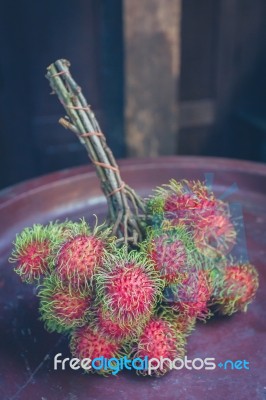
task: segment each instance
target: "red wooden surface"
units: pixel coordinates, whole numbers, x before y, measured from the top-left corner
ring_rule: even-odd
[[[212,371],[201,370],[197,371],[180,370],[171,372],[161,379],[139,377],[132,373],[121,373],[116,377],[105,378],[95,375],[85,375],[80,372],[71,370],[53,371],[53,356],[60,351],[64,357],[70,356],[66,339],[60,340],[60,335],[47,333],[38,319],[37,302],[32,287],[22,284],[7,261],[15,234],[24,227],[37,222],[45,223],[52,219],[77,218],[83,216],[91,217],[94,212],[103,218],[106,208],[96,177],[92,169],[85,167],[71,169],[20,184],[0,192],[0,393],[1,400],[8,399],[30,400],[34,399],[51,400],[124,399],[217,399],[266,399],[266,380],[265,376],[266,358],[266,303],[265,282],[266,236],[265,232],[266,220],[266,166],[254,163],[211,158],[172,157],[167,158],[121,162],[123,178],[142,195],[148,195],[155,186],[166,182],[171,178],[195,178],[204,179],[204,173],[214,173],[214,189],[219,195],[235,182],[240,189],[229,199],[239,201],[243,204],[246,226],[246,234],[250,258],[260,270],[260,287],[255,301],[246,314],[239,314],[230,318],[214,319],[206,324],[198,324],[196,331],[188,339],[188,357],[215,357],[217,363],[229,359],[247,359],[250,363],[250,370],[228,371],[218,368]]]

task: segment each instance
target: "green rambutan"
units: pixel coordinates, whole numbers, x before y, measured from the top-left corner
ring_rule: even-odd
[[[104,312],[108,311],[110,318],[114,321],[119,321],[119,324],[133,327],[137,324],[143,324],[151,315],[155,306],[161,295],[164,284],[158,273],[142,251],[133,250],[128,252],[125,246],[120,249],[113,249],[113,252],[106,255],[103,267],[98,272],[96,278],[96,300]]]
[[[185,335],[177,330],[173,324],[167,318],[158,316],[153,316],[147,323],[144,328],[133,351],[134,358],[139,358],[143,359],[148,356],[149,359],[155,358],[159,360],[162,358],[172,361],[176,358],[183,357],[185,352]],[[169,369],[169,361],[165,360],[160,366],[154,365],[155,368],[152,373],[158,376],[165,374]],[[146,375],[147,371],[140,371],[141,374]]]
[[[214,290],[213,301],[221,314],[230,315],[238,311],[247,311],[247,308],[254,298],[259,285],[258,278],[258,274],[256,269],[251,263],[233,263],[228,265],[222,270],[217,270],[215,275],[213,275],[215,289]]]
[[[42,284],[39,288],[38,295],[40,299],[40,308],[41,320],[44,321],[45,327],[49,332],[55,332],[64,333],[69,331],[74,328],[83,326],[87,321],[92,301],[92,296],[91,291],[87,288],[82,291],[68,287],[70,285],[64,285],[55,274],[52,274],[45,278]]]
[[[64,284],[68,284],[74,288],[82,288],[91,284],[97,269],[101,267],[103,262],[104,249],[108,247],[108,243],[112,241],[109,228],[103,229],[103,225],[96,228],[91,232],[89,227],[84,219],[77,223],[68,222],[65,227],[65,236],[63,241],[54,248],[56,255],[54,263],[56,273]]]
[[[21,277],[22,281],[29,283],[37,282],[47,274],[50,270],[49,266],[52,254],[52,251],[54,244],[60,236],[61,232],[60,224],[56,223],[50,223],[49,225],[45,226],[38,224],[33,225],[31,228],[27,227],[18,235],[16,237],[14,244],[14,249],[10,258],[9,259],[10,262],[16,263],[15,272]]]
[[[88,325],[77,329],[74,331],[71,337],[70,345],[70,349],[73,356],[81,360],[89,358],[91,360],[102,357],[108,359],[115,358],[119,358],[123,355],[123,351],[120,343],[115,340],[105,336],[100,331]],[[84,371],[88,372],[97,372],[98,374],[107,375],[112,371],[103,368],[95,370],[93,369]],[[97,368],[101,367],[101,360],[94,362]]]

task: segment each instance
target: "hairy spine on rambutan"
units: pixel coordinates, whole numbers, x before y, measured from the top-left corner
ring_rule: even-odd
[[[114,316],[107,310],[103,310],[103,307],[99,305],[94,312],[94,317],[92,320],[92,326],[96,327],[96,329],[106,336],[119,342],[124,343],[132,340],[139,335],[140,327],[137,323],[137,319],[134,327],[132,324],[125,320],[121,322],[118,316]]]
[[[164,359],[169,359],[164,361],[152,371],[153,375],[161,376],[170,370],[170,362],[177,358],[183,357],[185,352],[185,335],[176,329],[176,328],[167,318],[159,316],[153,316],[146,324],[136,344],[133,348],[132,357],[144,359],[146,356],[150,359],[155,358],[159,360]],[[142,371],[138,371],[140,374],[147,375],[148,371],[144,370]]]
[[[120,359],[124,355],[124,351],[120,343],[115,340],[105,336],[101,332],[94,328],[89,325],[76,329],[71,336],[70,345],[70,349],[73,356],[81,360],[86,359],[94,360],[96,358],[100,358],[102,357],[108,359],[115,358]],[[95,366],[100,369],[91,369],[89,370],[85,369],[85,372],[97,373],[103,375],[108,375],[113,369],[105,369],[101,364],[101,360],[95,362]],[[113,365],[116,367],[118,365]]]
[[[236,231],[234,226],[230,219],[229,214],[221,214],[217,213],[210,216],[203,217],[198,218],[197,222],[194,226],[193,234],[194,238],[195,244],[199,252],[200,252],[207,257],[213,258],[226,256],[231,251],[234,246],[236,242]]]
[[[66,333],[74,328],[82,326],[87,323],[92,301],[92,292],[87,288],[82,291],[75,289],[70,289],[68,285],[64,285],[53,272],[51,275],[45,278],[42,284],[38,289],[38,296],[40,299],[40,309],[41,319],[44,323],[46,329],[50,332]]]
[[[175,329],[186,337],[190,335],[193,330],[195,329],[196,321],[196,317],[187,315],[187,314],[177,312],[170,306],[166,306],[165,304],[161,304],[159,310],[158,309],[158,314],[170,322]]]
[[[231,315],[234,313],[239,311],[246,312],[248,306],[253,300],[259,285],[258,277],[258,273],[255,267],[251,264],[247,262],[237,262],[231,259],[229,264],[227,264],[223,270],[216,270],[216,273],[212,275],[214,284],[214,289],[213,302],[220,313],[226,315]]]
[[[21,280],[27,283],[39,282],[41,278],[48,274],[50,270],[50,264],[52,257],[52,250],[54,245],[57,241],[61,234],[61,226],[57,223],[51,223],[45,226],[38,224],[33,225],[31,228],[27,227],[18,235],[16,237],[14,244],[14,249],[10,258],[9,259],[10,262],[16,263],[15,271],[21,278]]]
[[[166,320],[171,323],[171,324],[177,332],[182,334],[186,337],[190,335],[195,328],[196,322],[196,317],[191,317],[187,315],[176,312],[171,306],[164,303],[161,303],[158,307],[155,314],[153,315],[158,316],[163,318]]]
[[[212,290],[208,275],[206,271],[198,270],[198,268],[190,269],[185,272],[177,284],[170,285],[165,289],[164,296],[164,303],[171,307],[179,314],[183,315],[188,318],[196,318],[205,321],[211,314],[209,308],[209,304],[212,293]]]
[[[152,229],[148,230],[148,236],[145,242],[142,243],[142,249],[147,253],[147,257],[151,260],[155,268],[160,274],[161,278],[164,280],[166,285],[171,284],[178,281],[180,273],[188,266],[194,250],[195,250],[194,245],[193,238],[182,225],[168,230],[158,229]]]
[[[201,181],[192,181],[182,180],[178,182],[173,179],[168,182],[170,183],[157,188],[154,195],[147,200],[147,209],[148,215],[155,217],[163,213],[163,218],[171,221],[172,226],[180,224],[190,224],[194,222],[199,215],[212,215],[217,208],[218,204],[213,193]]]
[[[159,275],[151,263],[142,252],[133,250],[128,252],[126,246],[119,249],[115,249],[110,253],[106,255],[103,267],[98,272],[96,276],[96,300],[104,311],[108,311],[110,316],[114,321],[118,321],[121,325],[125,324],[132,327],[138,324],[143,324],[150,317],[157,302],[161,296],[164,284]]]
[[[89,226],[84,219],[77,223],[67,222],[65,239],[54,248],[54,252],[56,253],[55,262],[55,272],[64,284],[68,284],[72,287],[77,289],[91,286],[94,276],[98,268],[102,267],[103,259],[104,249],[108,248],[109,243],[111,243],[113,239],[110,235],[110,229],[103,226],[96,227],[91,233]]]
[[[182,332],[185,336],[189,336],[195,328],[197,318],[193,316],[189,317],[191,316],[184,314],[175,313],[175,319],[173,323],[173,324],[178,331]]]
[[[236,233],[235,228],[232,222],[228,204],[220,200],[215,198],[214,193],[203,183],[199,181],[189,181],[183,180],[179,182],[171,180],[169,184],[157,189],[154,196],[147,201],[147,211],[153,224],[154,221],[159,221],[160,226],[168,226],[185,225],[192,232],[196,247],[205,255],[209,257],[220,257],[229,253],[236,241]]]

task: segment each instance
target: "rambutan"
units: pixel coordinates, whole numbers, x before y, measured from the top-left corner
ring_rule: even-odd
[[[222,202],[216,200],[214,194],[201,181],[192,181],[182,180],[178,182],[173,179],[166,185],[164,185],[156,190],[154,195],[147,202],[148,214],[152,214],[154,217],[162,212],[163,216],[163,219],[170,221],[173,227],[180,224],[185,224],[187,225],[195,222],[198,216],[205,216],[212,215],[216,209],[221,207]]]
[[[116,358],[120,358],[123,353],[119,342],[104,335],[96,329],[88,325],[83,327],[79,328],[72,333],[70,344],[70,349],[73,356],[81,360],[88,358],[91,360],[102,357],[107,359]],[[93,369],[85,372],[97,372],[98,374],[107,375],[111,371],[103,368],[95,370]],[[100,360],[95,362],[96,367],[101,367]]]
[[[171,180],[169,184],[157,189],[154,196],[147,201],[147,211],[154,226],[159,225],[165,228],[172,226],[185,225],[193,235],[196,246],[200,252],[207,256],[212,257],[222,256],[228,254],[236,242],[236,233],[235,228],[231,221],[230,211],[228,205],[222,201],[215,198],[214,193],[203,183],[199,181],[189,181],[183,180],[179,182]]]
[[[228,254],[232,249],[236,242],[236,231],[228,215],[224,214],[219,214],[217,213],[215,214],[198,218],[197,222],[194,226],[193,233],[194,237],[195,245],[199,251],[207,257],[211,257],[224,256]]]
[[[217,205],[215,200],[211,200],[203,198],[198,198],[192,193],[188,193],[180,196],[173,194],[168,197],[165,202],[164,209],[166,218],[170,220],[173,226],[181,223],[186,224],[194,223],[197,218],[201,216],[208,216],[213,214]]]
[[[107,337],[109,337],[117,341],[122,342],[131,339],[136,336],[139,328],[138,323],[133,327],[125,321],[121,322],[118,318],[114,318],[108,310],[103,311],[102,307],[98,306],[95,312],[94,315],[93,325],[102,333]]]
[[[215,278],[216,282],[214,294],[214,302],[221,313],[225,315],[230,315],[238,311],[247,311],[248,304],[251,303],[255,296],[259,284],[258,281],[258,275],[257,271],[253,265],[249,263],[235,263],[227,266],[224,270],[218,271]]]
[[[153,262],[155,269],[159,272],[161,277],[165,282],[166,285],[173,283],[177,281],[181,272],[186,268],[189,263],[190,256],[194,247],[193,238],[186,230],[184,227],[180,226],[173,229],[167,230],[163,230],[159,229],[155,230],[151,230],[146,241],[142,244],[142,248],[146,251],[148,258]]]
[[[189,336],[194,329],[195,329],[196,321],[196,317],[190,317],[190,316],[183,313],[184,314],[176,314],[175,312],[175,319],[173,323],[177,330],[187,336],[188,334]]]
[[[176,358],[184,357],[185,336],[181,333],[165,318],[153,316],[146,324],[139,338],[136,347],[133,352],[134,358],[139,358],[144,359],[146,356],[150,359],[155,358],[160,361],[161,357],[168,360],[164,360],[156,369],[153,370],[153,374],[158,375],[163,375],[169,370],[169,359],[171,362]],[[145,375],[148,371],[144,370],[139,372]],[[153,366],[157,367],[157,365]]]
[[[170,306],[166,306],[165,304],[161,304],[159,308],[158,309],[158,315],[162,317],[171,323],[175,330],[186,336],[189,336],[194,329],[196,324],[196,317],[192,316],[192,317],[187,314],[181,313],[183,314],[181,314],[177,312]]]
[[[91,160],[96,169],[108,207],[108,222],[91,230],[84,219],[78,222],[51,223],[47,226],[37,225],[26,229],[16,238],[15,245],[10,261],[16,263],[15,271],[21,276],[22,281],[38,283],[37,292],[40,302],[41,319],[48,331],[67,334],[70,338],[70,349],[74,357],[78,358],[71,367],[75,369],[80,359],[83,370],[92,361],[92,372],[106,375],[112,371],[115,375],[123,366],[127,368],[126,358],[118,360],[125,355],[133,356],[132,368],[147,368],[139,373],[149,374],[152,360],[153,373],[159,376],[171,369],[171,361],[178,362],[184,356],[186,339],[195,326],[197,319],[206,321],[215,306],[223,315],[230,315],[237,311],[246,311],[258,288],[258,275],[255,267],[248,263],[238,262],[226,257],[236,243],[237,229],[241,225],[230,211],[238,209],[217,198],[208,184],[195,180],[171,180],[168,184],[156,189],[153,195],[144,201],[121,177],[119,168],[96,119],[79,87],[72,77],[67,60],[58,60],[48,67],[47,76],[53,91],[57,94],[68,116],[59,120],[62,125],[74,132],[86,149]],[[234,185],[224,193],[223,199],[235,190]]]
[[[164,296],[164,302],[173,308],[177,313],[185,316],[185,318],[196,318],[204,320],[210,316],[210,312],[208,309],[208,304],[210,300],[212,292],[211,285],[206,272],[195,268],[189,270],[183,274],[183,276],[177,284],[170,285],[165,289]]]
[[[104,264],[97,274],[96,279],[96,298],[103,311],[108,311],[111,318],[115,321],[119,321],[120,325],[134,326],[136,322],[140,324],[146,321],[150,316],[157,302],[161,295],[164,284],[159,275],[151,263],[142,252],[133,250],[128,253],[126,246],[119,249],[114,249],[112,254],[110,253],[106,255]]]
[[[33,225],[33,227],[24,229],[16,238],[14,245],[14,249],[10,258],[9,261],[16,263],[15,272],[21,277],[22,281],[29,283],[37,282],[50,271],[49,264],[53,246],[55,241],[57,240],[60,235],[60,225],[56,223],[50,223],[49,225],[45,226],[38,224]]]
[[[108,245],[109,241],[111,241],[110,234],[110,228],[100,232],[98,229],[100,227],[94,229],[93,233],[91,232],[89,227],[85,220],[81,220],[80,223],[72,223],[68,222],[66,229],[66,235],[67,239],[60,243],[54,250],[57,253],[55,261],[55,271],[63,283],[68,284],[74,288],[82,288],[91,284],[94,275],[98,268],[102,267],[104,250]]]
[[[38,295],[40,299],[40,308],[41,320],[44,321],[45,327],[50,333],[55,331],[60,333],[67,332],[74,328],[82,326],[86,323],[92,300],[92,295],[89,289],[81,291],[73,288],[70,289],[68,285],[64,286],[55,274],[52,274],[45,278],[39,289]]]

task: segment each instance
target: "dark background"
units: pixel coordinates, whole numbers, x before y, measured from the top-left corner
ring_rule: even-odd
[[[0,187],[4,187],[38,175],[88,162],[86,154],[74,135],[60,127],[56,121],[64,114],[61,106],[55,96],[51,97],[48,82],[44,77],[46,67],[58,58],[68,58],[72,63],[72,73],[82,87],[87,98],[94,110],[115,156],[120,158],[132,155],[126,143],[125,99],[125,49],[129,46],[124,37],[123,0],[47,0],[43,2],[31,0],[17,1],[1,0],[0,5],[0,39],[1,43],[0,70]],[[266,65],[266,34],[265,30],[266,4],[265,0],[182,0],[181,24],[180,75],[176,90],[180,113],[179,129],[175,131],[177,145],[169,154],[207,155],[229,157],[266,162],[266,83],[265,79]],[[140,152],[133,155],[144,155]]]

